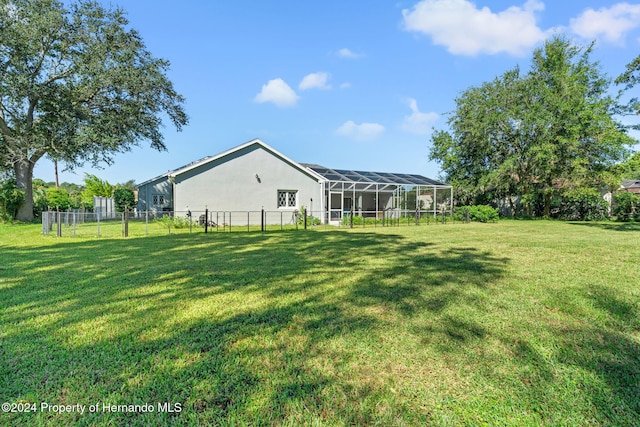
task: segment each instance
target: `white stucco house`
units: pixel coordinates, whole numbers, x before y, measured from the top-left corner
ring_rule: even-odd
[[[451,203],[451,186],[419,175],[382,173],[332,169],[317,165],[296,162],[258,139],[254,139],[219,154],[201,159],[146,181],[138,185],[138,212],[149,211],[155,214],[166,212],[202,212],[206,210],[220,212],[294,212],[305,206],[310,215],[320,218],[321,222],[339,222],[344,214],[350,212],[364,216],[380,216],[381,212],[391,209],[416,209],[416,201],[420,210],[435,213],[441,203]],[[407,194],[414,194],[408,198],[413,201],[413,206],[407,204]],[[259,216],[250,222],[255,223],[260,221]]]

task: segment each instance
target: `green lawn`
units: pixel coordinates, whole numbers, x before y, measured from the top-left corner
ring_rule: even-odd
[[[640,424],[640,224],[504,221],[497,224],[455,224],[408,227],[240,233],[189,233],[129,238],[41,236],[39,225],[0,226],[0,402],[36,404],[37,413],[0,413],[0,425],[345,425],[636,426]],[[85,414],[41,412],[41,404],[86,405]],[[102,405],[138,405],[153,404],[154,412],[107,412]],[[158,403],[170,403],[181,412],[158,412]],[[87,413],[93,404],[99,404],[97,413]]]

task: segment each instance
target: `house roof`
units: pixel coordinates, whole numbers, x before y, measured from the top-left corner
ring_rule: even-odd
[[[303,163],[298,163],[256,138],[213,156],[208,156],[175,169],[139,184],[138,187],[142,186],[160,179],[172,178],[206,164],[217,160],[253,145],[257,145],[306,174],[319,181],[358,183],[393,185],[412,185],[441,186],[450,187],[442,182],[425,177],[421,175],[397,173],[374,172],[334,169],[315,164]]]
[[[449,186],[442,182],[425,177],[421,175],[414,174],[394,173],[376,172],[334,169],[329,168],[319,165],[302,163],[302,165],[314,171],[329,181],[339,182],[360,183],[376,184],[407,185]]]
[[[319,181],[323,181],[323,177],[312,170],[310,170],[279,152],[259,139],[256,138],[213,156],[208,156],[192,162],[188,164],[175,169],[139,184],[138,187],[163,178],[172,178],[206,164],[225,157],[253,145],[257,145],[306,174]]]

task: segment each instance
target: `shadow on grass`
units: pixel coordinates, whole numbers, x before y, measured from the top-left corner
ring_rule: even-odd
[[[572,225],[594,228],[597,228],[609,231],[630,232],[636,232],[640,231],[640,222],[567,222]]]
[[[102,240],[2,248],[0,264],[5,266],[0,279],[0,340],[0,390],[5,401],[29,401],[65,404],[102,402],[115,405],[166,402],[183,403],[184,410],[172,413],[4,414],[10,424],[128,424],[274,424],[291,423],[366,424],[429,423],[429,412],[392,400],[387,411],[380,411],[380,403],[390,400],[387,388],[349,376],[351,365],[359,353],[348,346],[375,349],[378,337],[387,329],[402,331],[401,324],[414,318],[439,315],[452,305],[483,308],[486,291],[503,277],[509,259],[468,246],[460,247],[417,242],[400,235],[370,232],[280,232],[259,234],[178,235],[121,240]],[[617,369],[598,362],[610,344],[595,356],[572,360],[606,378],[613,389],[632,386],[639,363],[632,356],[637,347],[624,337],[616,336],[622,365]],[[472,320],[447,314],[437,326],[416,332],[426,346],[443,333],[451,342],[470,344],[499,334]],[[590,335],[567,335],[563,346],[595,344]],[[523,365],[530,362],[533,350],[523,340],[515,353]],[[629,408],[638,407],[629,391],[618,393]],[[438,347],[443,355],[460,351],[460,345]],[[537,361],[549,382],[551,368]],[[600,335],[606,344],[615,338]]]

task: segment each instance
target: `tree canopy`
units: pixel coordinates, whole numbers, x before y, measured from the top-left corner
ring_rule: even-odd
[[[561,36],[545,42],[545,46],[534,51],[530,70],[523,74],[517,67],[480,86],[467,89],[456,100],[456,108],[448,120],[450,131],[434,131],[430,158],[440,162],[447,179],[456,186],[458,196],[465,203],[500,199],[512,201],[514,196],[522,196],[525,206],[533,199],[543,198],[544,214],[548,216],[551,197],[558,188],[565,186],[607,184],[609,167],[623,159],[633,141],[611,115],[615,100],[607,94],[609,82],[600,72],[598,64],[590,60],[592,46],[582,47],[574,45]]]
[[[0,169],[14,169],[18,189],[25,192],[24,201],[18,210],[17,219],[30,220],[33,216],[32,178],[34,164],[45,155],[72,168],[87,161],[94,164],[111,162],[114,153],[126,151],[146,139],[154,149],[166,150],[161,131],[163,116],[168,118],[179,131],[188,121],[183,108],[184,98],[176,91],[166,74],[169,67],[168,61],[153,57],[136,31],[128,28],[129,24],[122,9],[107,9],[95,2],[81,0],[66,6],[57,0],[0,0]]]
[[[620,98],[640,83],[640,55],[626,65],[626,70],[616,78],[615,82],[620,85],[623,85],[622,90],[620,92]],[[618,105],[618,113],[626,115],[640,115],[640,100],[638,96],[634,94],[625,102]],[[640,130],[640,122],[629,126],[631,128],[638,130]]]

